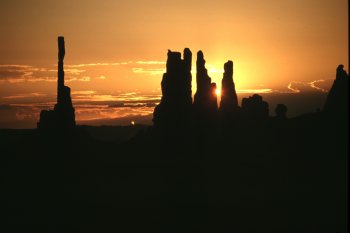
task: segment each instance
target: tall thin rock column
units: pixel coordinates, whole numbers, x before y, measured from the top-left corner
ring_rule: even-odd
[[[222,81],[221,101],[220,102],[220,110],[224,112],[229,112],[237,109],[238,107],[238,100],[233,79],[233,62],[229,60],[229,61],[224,64],[224,73]]]
[[[214,120],[216,114],[218,109],[217,102],[216,88],[216,84],[211,82],[211,78],[209,76],[206,68],[205,67],[205,62],[204,56],[202,51],[198,51],[197,56],[196,66],[197,70],[196,77],[197,86],[197,90],[194,97],[194,101],[193,105],[194,109],[194,121],[199,123],[208,124],[209,122]]]
[[[64,67],[64,62],[63,62],[65,55],[65,46],[64,37],[58,37],[58,69],[57,76],[58,74],[57,89],[57,104],[63,104],[64,102],[64,80],[65,76]]]
[[[58,37],[58,82],[57,99],[57,103],[55,106],[54,110],[57,116],[57,123],[58,127],[70,128],[75,126],[75,110],[72,104],[70,92],[70,88],[64,85],[64,73],[63,62],[65,54],[65,48],[64,37]]]
[[[40,115],[40,119],[37,125],[38,129],[67,129],[75,127],[76,124],[75,119],[75,110],[72,103],[70,92],[70,88],[64,85],[64,68],[65,46],[64,37],[59,36],[58,39],[58,66],[57,97],[57,102],[54,107],[54,110],[43,110]]]

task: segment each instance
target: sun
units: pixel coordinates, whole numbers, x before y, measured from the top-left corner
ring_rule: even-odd
[[[215,93],[217,96],[221,95],[221,90],[219,89],[217,89],[216,88]]]

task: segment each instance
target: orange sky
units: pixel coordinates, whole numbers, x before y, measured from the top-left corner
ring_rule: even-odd
[[[313,89],[312,82],[318,80],[330,80],[334,78],[337,65],[343,63],[347,68],[348,60],[348,4],[346,0],[219,0],[213,1],[199,0],[153,1],[139,0],[118,1],[112,0],[59,0],[2,0],[0,4],[0,104],[23,103],[33,98],[37,100],[56,92],[57,36],[64,35],[66,42],[65,68],[67,84],[77,93],[90,93],[89,98],[112,98],[119,93],[139,92],[160,94],[160,83],[165,67],[167,49],[182,51],[187,46],[193,53],[194,65],[197,51],[201,49],[204,53],[209,73],[220,89],[224,61],[234,60],[234,78],[237,90],[241,92],[246,92],[253,89],[267,89],[283,91],[295,91],[301,88]],[[195,91],[195,77],[193,72],[193,95]]]

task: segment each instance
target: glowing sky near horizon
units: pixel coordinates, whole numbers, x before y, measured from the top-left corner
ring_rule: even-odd
[[[33,99],[38,102],[55,93],[57,72],[57,36],[64,35],[66,43],[65,67],[67,84],[74,91],[83,93],[80,97],[94,99],[113,96],[131,92],[160,94],[160,83],[165,67],[167,50],[182,51],[186,47],[191,48],[194,65],[198,49],[203,51],[210,77],[220,88],[224,62],[234,60],[234,79],[238,93],[261,92],[275,90],[297,92],[302,88],[323,91],[323,87],[315,85],[327,83],[334,78],[337,65],[344,64],[347,70],[348,58],[348,2],[344,0],[235,0],[219,0],[213,1],[199,0],[153,1],[141,0],[118,1],[112,0],[60,0],[2,0],[0,4],[0,104],[26,103]],[[195,92],[195,67],[193,67],[193,93]]]

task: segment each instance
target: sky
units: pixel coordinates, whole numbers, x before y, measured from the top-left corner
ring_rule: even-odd
[[[328,91],[335,76],[335,71],[338,64],[344,64],[348,70],[348,0],[218,0],[214,1],[204,0],[149,1],[143,0],[118,1],[114,0],[60,0],[2,0],[0,4],[0,112],[0,127],[34,127],[41,109],[52,108],[55,103],[57,74],[57,36],[64,36],[66,45],[65,68],[67,85],[71,87],[73,102],[76,108],[78,123],[118,118],[127,122],[133,117],[149,119],[161,96],[160,83],[164,72],[168,49],[182,52],[185,47],[190,48],[193,54],[193,65],[198,50],[203,50],[209,75],[220,89],[224,63],[228,60],[234,61],[234,80],[239,97],[252,93],[289,93],[294,96],[312,92],[321,96]],[[194,65],[192,72],[193,78],[192,93],[196,90]],[[315,104],[311,107],[321,107]]]

